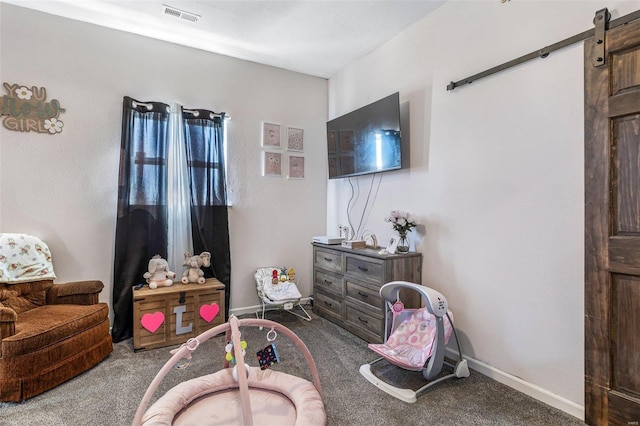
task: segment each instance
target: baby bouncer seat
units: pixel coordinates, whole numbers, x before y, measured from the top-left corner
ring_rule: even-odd
[[[467,361],[463,359],[458,338],[452,320],[453,314],[448,308],[448,303],[445,297],[437,291],[428,287],[403,281],[395,281],[383,285],[380,289],[381,296],[385,302],[385,342],[381,344],[368,344],[369,348],[382,357],[360,367],[360,373],[370,382],[385,392],[405,402],[414,403],[419,395],[435,384],[454,377],[461,378],[470,376]],[[396,387],[384,381],[372,372],[371,367],[375,364],[384,360],[405,370],[421,371],[427,383],[417,390]],[[425,306],[417,309],[405,309],[400,298],[400,292],[403,288],[420,293]],[[453,330],[455,336],[460,359],[454,364],[447,362],[444,357],[445,347]],[[452,369],[452,374],[441,374],[445,365]]]
[[[297,287],[294,270],[292,268],[276,267],[262,267],[257,269],[254,275],[258,295],[262,305],[262,311],[260,316],[260,311],[256,311],[256,318],[265,319],[265,311],[269,309],[282,309],[307,321],[311,321],[312,318],[300,303],[302,296]],[[302,313],[296,312],[297,307]]]

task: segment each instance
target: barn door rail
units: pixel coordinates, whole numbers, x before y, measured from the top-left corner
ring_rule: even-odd
[[[640,10],[631,13],[611,21],[610,20],[611,15],[606,8],[597,11],[593,20],[595,27],[553,44],[474,75],[447,85],[447,90],[450,91],[483,78],[537,58],[545,58],[552,52],[582,41],[594,36],[596,37],[596,46],[593,53],[592,61],[594,66],[601,66],[606,63],[605,46],[606,31],[633,21],[640,19]]]

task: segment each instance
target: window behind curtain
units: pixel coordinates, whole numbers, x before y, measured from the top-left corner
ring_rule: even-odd
[[[205,110],[197,110],[197,116],[189,109],[183,114],[185,126],[185,139],[191,194],[193,247],[196,254],[206,250],[212,254],[210,270],[205,270],[205,277],[214,277],[226,285],[225,300],[225,319],[228,318],[230,290],[231,268],[229,246],[228,217],[227,204],[224,131],[224,113],[218,114]]]
[[[168,105],[154,102],[144,103],[125,96],[123,104],[123,118],[116,232],[113,293],[114,322],[111,335],[115,342],[132,337],[132,287],[144,282],[143,275],[148,269],[148,262],[156,253],[167,258],[167,201]],[[230,262],[224,155],[224,115],[205,110],[186,110],[183,114],[188,171],[190,183],[193,247],[196,254],[208,250],[212,255],[211,267],[204,270],[206,277],[215,277],[226,286],[225,321],[228,317],[230,288]],[[180,278],[184,268],[180,265],[170,265]]]
[[[117,342],[132,336],[132,298],[131,287],[144,282],[142,275],[147,271],[149,259],[157,253],[166,258],[167,242],[167,227],[166,190],[167,168],[166,164],[168,123],[169,115],[167,111],[168,105],[160,103],[150,103],[151,111],[143,104],[125,96],[123,104],[123,114],[120,167],[118,186],[118,202],[114,264],[113,301],[114,319],[112,334],[113,340]]]

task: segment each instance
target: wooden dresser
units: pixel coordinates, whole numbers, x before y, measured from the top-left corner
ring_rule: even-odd
[[[335,323],[371,343],[381,343],[384,338],[384,305],[379,293],[380,287],[387,282],[401,280],[421,284],[421,272],[422,256],[419,252],[394,255],[380,255],[375,249],[350,249],[337,245],[328,245],[313,242],[313,312]],[[401,299],[407,308],[419,307],[421,302],[419,294],[415,292],[401,293]]]

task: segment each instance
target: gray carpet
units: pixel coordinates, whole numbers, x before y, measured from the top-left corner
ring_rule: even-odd
[[[271,312],[267,317],[288,326],[305,342],[315,359],[320,376],[325,406],[329,425],[493,425],[580,425],[585,424],[577,419],[473,371],[469,378],[449,380],[438,384],[429,390],[414,404],[407,404],[386,394],[367,382],[358,372],[359,366],[376,358],[364,341],[332,323],[314,315],[313,322],[307,322],[283,312]],[[103,362],[89,371],[46,393],[22,403],[0,403],[0,424],[5,426],[20,425],[129,425],[144,393],[154,376],[169,358],[169,348],[134,353],[131,339],[114,345],[114,352]],[[213,372],[221,368],[224,355],[224,338],[220,336],[209,340],[196,351],[188,368],[171,370],[155,396],[161,395],[179,382]],[[275,341],[282,360],[272,368],[310,379],[303,357],[286,337],[282,336]],[[250,365],[258,365],[252,354],[267,346],[266,329],[248,328],[243,330],[243,339],[248,342],[247,355]],[[402,377],[411,382],[419,382],[420,373],[408,372],[382,365],[380,369],[381,374]]]

